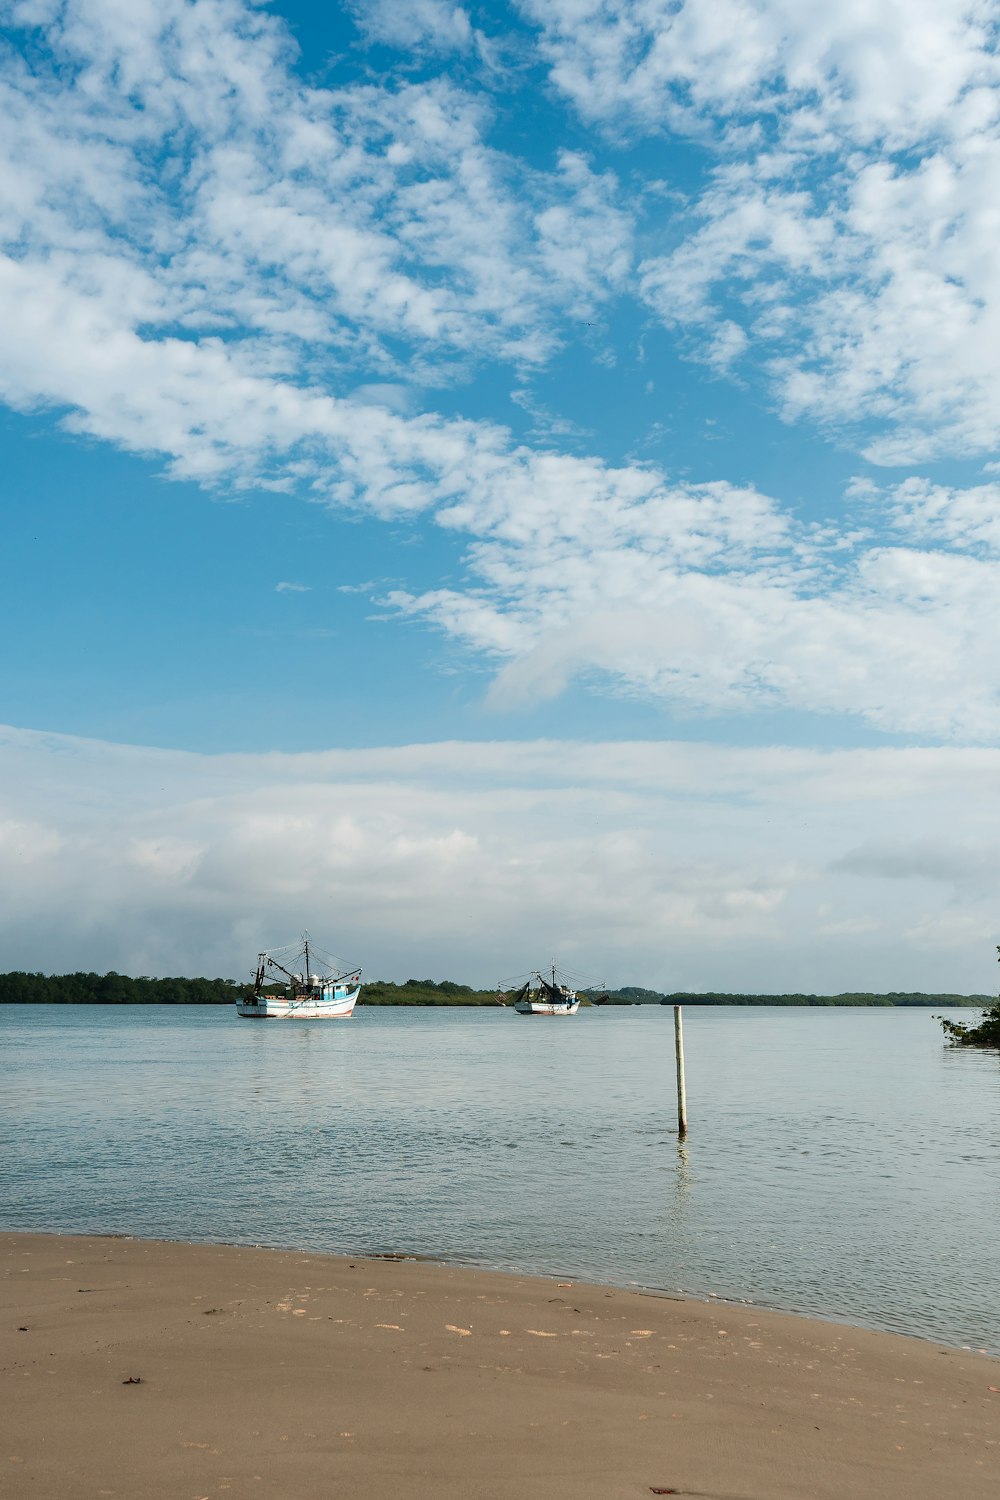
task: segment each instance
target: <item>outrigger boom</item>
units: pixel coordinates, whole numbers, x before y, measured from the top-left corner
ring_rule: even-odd
[[[551,967],[551,981],[539,971],[532,971],[522,986],[511,995],[501,990],[497,993],[503,997],[502,1003],[510,1003],[516,1012],[523,1015],[573,1015],[578,1011],[580,1002],[575,990],[559,981],[554,963]]]
[[[335,960],[330,960],[321,970],[314,972],[307,932],[300,945],[259,952],[252,995],[237,1002],[237,1014],[247,1018],[272,1019],[325,1019],[350,1018],[361,988],[361,968],[345,969]],[[287,966],[300,957],[304,960],[301,972]],[[275,954],[281,954],[287,962],[282,962]]]

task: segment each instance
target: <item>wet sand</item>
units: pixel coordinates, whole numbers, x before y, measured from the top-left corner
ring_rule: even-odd
[[[0,1234],[0,1493],[12,1500],[92,1500],[96,1497],[257,1497],[261,1500],[616,1500],[660,1494],[734,1500],[991,1500],[1000,1492],[1000,1361],[915,1340],[745,1308],[419,1263],[340,1259],[312,1254],[113,1239]]]

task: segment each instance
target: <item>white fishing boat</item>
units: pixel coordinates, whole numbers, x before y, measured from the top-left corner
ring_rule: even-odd
[[[538,971],[533,971],[521,987],[511,994],[505,994],[504,999],[518,1014],[552,1016],[573,1015],[579,1010],[580,1001],[574,989],[559,981],[554,964],[551,968],[551,978],[547,978]]]
[[[345,1019],[351,1017],[361,989],[361,968],[345,968],[337,960],[324,957],[320,963],[317,949],[309,943],[308,934],[304,934],[301,944],[259,953],[252,995],[236,1002],[237,1015],[254,1019]]]

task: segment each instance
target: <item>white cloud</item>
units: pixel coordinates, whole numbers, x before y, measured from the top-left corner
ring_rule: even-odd
[[[387,382],[369,382],[355,388],[351,394],[351,399],[362,403],[385,407],[400,414],[408,414],[413,410],[415,403],[415,395],[412,388],[401,383]]]
[[[517,447],[503,428],[430,416],[407,419],[383,407],[344,401],[257,373],[222,340],[163,339],[154,344],[112,322],[109,308],[61,287],[47,270],[0,263],[0,300],[6,307],[8,400],[20,405],[43,388],[76,409],[68,422],[77,429],[143,450],[167,449],[174,473],[196,479],[306,485],[317,497],[387,515],[433,511],[441,525],[471,537],[469,586],[392,599],[406,612],[426,616],[476,649],[511,664],[501,676],[494,702],[557,693],[571,676],[596,672],[632,691],[698,712],[768,705],[860,715],[882,729],[989,740],[1000,729],[998,666],[986,644],[997,621],[996,562],[926,559],[919,552],[876,548],[855,558],[798,527],[769,497],[730,485],[677,485],[651,467],[622,467]]]
[[[1000,279],[991,247],[995,232],[994,215],[984,194],[1000,166],[1000,132],[991,127],[926,152],[918,164],[870,162],[844,188],[840,204],[826,210],[838,229],[837,253],[814,286],[815,302],[804,320],[794,319],[807,338],[805,360],[781,348],[774,365],[788,417],[804,414],[857,423],[870,414],[882,418],[883,434],[868,438],[866,453],[877,463],[913,463],[949,453],[988,453],[1000,443],[997,403],[1000,396],[1000,368],[996,356],[1000,326]]]
[[[305,593],[311,591],[311,586],[304,584],[291,581],[281,581],[275,585],[275,592],[282,593]]]
[[[552,280],[574,288],[576,295],[568,310],[578,318],[594,312],[602,297],[594,295],[599,289],[623,287],[631,267],[632,225],[629,216],[616,205],[621,197],[618,181],[610,173],[595,175],[585,157],[576,152],[561,151],[557,169],[567,191],[552,194],[553,202],[535,216],[541,262]]]
[[[1000,565],[995,558],[875,544],[846,530],[821,533],[801,525],[758,492],[724,485],[673,486],[651,470],[606,471],[592,462],[548,459],[525,465],[525,474],[494,472],[490,489],[443,510],[441,519],[481,537],[470,550],[468,586],[388,596],[397,609],[434,620],[444,631],[503,663],[490,697],[498,708],[558,696],[573,677],[591,678],[692,713],[743,711],[764,706],[860,716],[881,729],[925,736],[990,741],[1000,733],[1000,667],[991,644],[1000,625]]]
[[[722,165],[689,199],[688,212],[646,238],[665,242],[641,266],[641,293],[670,327],[692,335],[686,351],[721,371],[752,356],[787,418],[840,426],[879,464],[918,463],[947,453],[991,452],[1000,446],[998,348],[1000,305],[992,184],[1000,167],[1000,66],[995,47],[995,0],[853,0],[822,10],[791,0],[524,0],[521,7],[536,23],[553,82],[584,117],[614,137],[673,130],[717,151]]]
[[[0,802],[0,875],[7,893],[0,918],[6,966],[244,975],[261,943],[276,943],[308,926],[326,946],[384,978],[427,973],[485,984],[551,954],[593,977],[666,988],[803,989],[890,988],[982,990],[990,983],[1000,878],[996,864],[998,751],[888,750],[828,753],[671,743],[455,743],[296,755],[196,756],[7,729],[0,736],[0,786],[19,788],[16,815]]]
[[[893,485],[881,487],[858,480],[851,491],[859,498],[887,515],[900,532],[915,543],[943,545],[988,557],[1000,554],[1000,484],[992,482],[960,488],[936,484],[926,479],[914,477]]]
[[[226,337],[237,360],[283,373],[318,360],[338,374],[357,364],[376,377],[392,377],[400,366],[390,342],[403,338],[425,347],[426,367],[447,379],[449,364],[469,353],[537,363],[555,346],[562,312],[607,297],[627,255],[628,223],[608,195],[611,179],[593,177],[583,164],[548,175],[530,170],[485,144],[488,108],[445,81],[333,90],[306,87],[292,71],[294,48],[281,22],[235,0],[176,0],[122,7],[105,0],[69,0],[60,8],[13,7],[12,20],[26,26],[35,64],[30,72],[10,52],[0,67],[0,101],[9,127],[0,186],[0,236],[27,279],[38,278],[66,299],[74,293],[98,304],[94,323],[128,327],[152,348],[178,327],[196,342],[215,332]],[[595,251],[564,268],[553,255],[553,222],[572,226],[577,243],[592,233]],[[36,399],[61,400],[43,389]]]
[[[1000,730],[1000,671],[988,647],[998,614],[990,486],[945,490],[918,479],[883,493],[896,547],[843,526],[812,530],[750,484],[683,482],[655,467],[557,451],[579,434],[546,415],[547,449],[520,444],[499,424],[413,411],[412,396],[484,359],[538,370],[570,328],[632,289],[637,204],[625,179],[573,149],[546,174],[489,146],[490,105],[444,80],[312,89],[295,75],[290,37],[278,19],[237,0],[119,4],[106,0],[8,6],[8,15],[32,31],[32,69],[4,53],[0,76],[10,149],[0,170],[0,396],[18,409],[56,408],[70,430],[166,460],[170,474],[228,488],[261,484],[384,517],[426,515],[468,542],[465,577],[417,595],[398,589],[390,602],[484,654],[496,668],[495,705],[551,695],[577,675],[695,713],[775,707],[858,716],[886,731],[988,740]],[[627,127],[723,120],[725,162],[669,225],[670,249],[646,231],[637,288],[642,303],[689,337],[719,374],[761,360],[790,419],[865,423],[868,452],[886,460],[997,441],[999,291],[992,203],[1000,152],[984,6],[853,2],[818,18],[783,0],[729,0],[722,6],[557,0],[538,16],[556,80],[592,118]],[[397,14],[419,27],[445,12],[430,4]]]
[[[720,338],[730,343],[738,327],[737,355],[752,353],[788,419],[840,425],[876,463],[914,463],[952,452],[991,453],[1000,443],[1000,368],[996,356],[1000,323],[1000,275],[991,248],[995,230],[988,185],[1000,167],[1000,132],[993,128],[962,141],[939,144],[914,164],[903,161],[832,162],[819,175],[800,162],[787,163],[783,181],[761,184],[758,168],[744,164],[718,170],[710,187],[691,206],[687,235],[668,254],[650,256],[641,267],[641,294],[667,324],[690,333],[694,352],[712,363]]]
[[[234,0],[118,5],[109,0],[68,0],[67,5],[8,5],[11,22],[32,29],[33,71],[7,56],[0,77],[9,140],[0,179],[0,233],[10,259],[5,284],[11,297],[32,301],[12,328],[3,385],[10,402],[80,405],[82,429],[150,452],[183,449],[176,472],[207,478],[228,473],[232,454],[211,456],[173,410],[128,419],[154,374],[127,346],[130,335],[169,367],[179,359],[171,337],[210,355],[212,335],[224,340],[231,381],[269,377],[275,408],[312,394],[399,388],[399,339],[409,341],[406,379],[454,380],[471,357],[540,365],[577,324],[631,288],[634,218],[649,205],[575,151],[562,151],[555,172],[541,173],[487,145],[488,104],[442,79],[391,87],[307,88],[292,71],[294,48],[280,20]],[[996,69],[986,0],[853,1],[822,16],[789,0],[619,0],[615,5],[559,0],[532,8],[555,81],[589,117],[620,128],[710,130],[725,120],[724,165],[682,213],[647,224],[639,295],[720,373],[756,360],[789,419],[864,425],[866,452],[879,462],[921,461],[947,449],[986,451],[998,444],[998,281],[991,197],[1000,159]],[[463,8],[430,1],[363,10],[367,25],[398,45],[467,34]],[[89,402],[82,384],[57,377],[67,350],[44,310],[57,304],[104,375]],[[119,365],[129,372],[123,393],[106,389]]]
[[[863,142],[878,138],[898,145],[948,126],[956,106],[970,90],[996,81],[996,65],[990,49],[995,10],[991,0],[845,0],[826,9],[789,0],[519,0],[521,10],[538,24],[553,83],[568,96],[586,119],[618,129],[626,122],[656,129],[703,111],[741,117],[795,109],[798,133],[850,135]]]
[[[363,31],[372,40],[407,48],[426,47],[434,51],[466,50],[473,44],[474,34],[466,9],[448,0],[352,0],[351,6]]]
[[[292,47],[279,22],[233,0],[174,0],[122,9],[105,0],[69,0],[65,7],[15,7],[14,18],[32,27],[33,71],[8,54],[0,65],[3,110],[10,126],[5,168],[0,169],[0,311],[5,327],[0,393],[13,406],[65,408],[67,426],[139,452],[167,454],[172,474],[211,483],[264,483],[287,489],[340,468],[335,497],[358,493],[358,470],[340,438],[378,427],[339,405],[346,398],[407,411],[404,383],[454,379],[468,358],[498,358],[535,365],[556,348],[559,319],[589,312],[623,282],[630,256],[630,223],[612,175],[594,173],[580,154],[565,154],[551,175],[528,169],[484,144],[485,106],[445,82],[332,90],[306,88],[290,70]],[[412,476],[375,457],[359,487],[395,497],[389,508],[413,508]]]

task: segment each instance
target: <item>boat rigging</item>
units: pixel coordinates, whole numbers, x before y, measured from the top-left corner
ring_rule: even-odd
[[[344,1019],[351,1017],[360,992],[361,967],[349,967],[310,944],[308,933],[304,933],[301,944],[261,951],[258,955],[252,995],[237,1002],[237,1014],[245,1018],[268,1019]],[[321,954],[322,963],[317,962],[316,954]],[[301,970],[296,966],[301,958]]]

